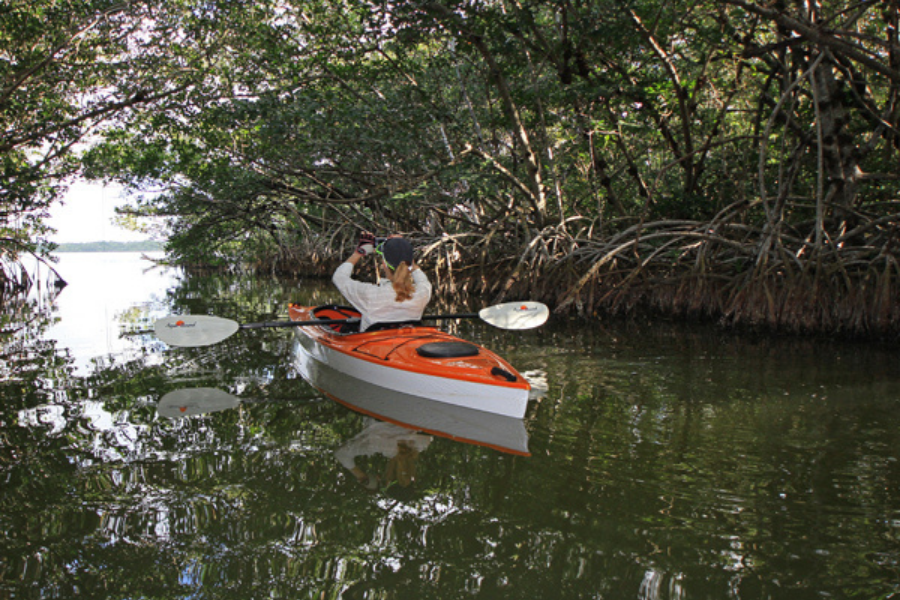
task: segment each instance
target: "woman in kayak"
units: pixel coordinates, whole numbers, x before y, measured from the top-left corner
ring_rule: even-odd
[[[362,315],[359,331],[365,331],[376,323],[388,323],[420,320],[431,297],[432,287],[426,275],[414,264],[412,244],[401,236],[392,236],[377,247],[374,235],[365,232],[360,235],[358,246],[351,256],[335,270],[332,280],[339,291]],[[376,284],[358,281],[352,278],[352,272],[356,264],[364,257],[372,254],[380,254],[384,260],[385,279]]]

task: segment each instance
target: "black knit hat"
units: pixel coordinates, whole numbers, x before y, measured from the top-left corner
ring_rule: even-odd
[[[401,262],[405,262],[409,265],[413,265],[413,248],[409,241],[404,238],[390,238],[385,241],[380,250],[385,260],[391,268],[397,268]]]

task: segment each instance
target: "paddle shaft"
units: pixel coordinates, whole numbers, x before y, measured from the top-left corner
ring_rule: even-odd
[[[279,321],[240,324],[240,329],[273,328],[339,324],[360,322],[358,318],[348,318],[346,319],[325,319],[302,321]],[[425,315],[419,320],[443,320],[469,318],[480,318],[479,313],[453,313],[455,314],[433,315]]]
[[[329,325],[359,322],[359,318],[348,318],[346,319],[325,319],[302,321],[284,321],[262,322],[242,324],[238,327],[242,329],[271,328],[307,326],[318,325]]]

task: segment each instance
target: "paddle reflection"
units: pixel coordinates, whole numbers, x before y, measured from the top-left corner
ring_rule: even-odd
[[[184,388],[167,393],[159,401],[157,405],[157,411],[160,416],[176,419],[201,414],[206,414],[236,408],[242,403],[240,399],[224,391],[214,388]]]

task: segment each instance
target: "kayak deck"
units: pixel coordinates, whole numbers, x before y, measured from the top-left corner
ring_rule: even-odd
[[[520,418],[524,415],[530,384],[508,362],[484,347],[468,342],[435,328],[414,323],[394,324],[388,328],[358,332],[359,312],[349,307],[337,306],[314,307],[291,305],[289,311],[292,320],[299,321],[347,319],[347,323],[298,327],[298,338],[310,357],[354,377],[391,389],[461,406]]]

